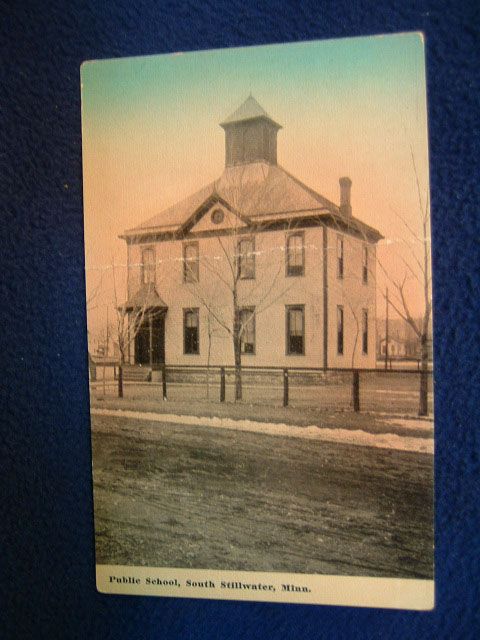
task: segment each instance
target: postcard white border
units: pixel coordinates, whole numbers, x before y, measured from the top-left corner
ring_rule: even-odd
[[[252,601],[333,605],[418,610],[431,610],[434,606],[434,581],[422,579],[387,578],[262,572],[126,566],[96,564],[96,584],[99,592],[113,594]],[[282,585],[289,585],[289,590],[284,589]],[[192,586],[202,582],[205,586]]]

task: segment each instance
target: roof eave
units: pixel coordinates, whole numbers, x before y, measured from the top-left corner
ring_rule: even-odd
[[[239,123],[250,122],[256,120],[265,120],[272,124],[278,130],[282,129],[282,126],[267,115],[258,115],[245,118],[241,118],[237,120],[226,120],[218,124],[224,129],[229,126],[231,126]]]

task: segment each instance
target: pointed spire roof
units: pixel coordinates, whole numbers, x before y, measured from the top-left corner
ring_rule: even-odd
[[[256,100],[251,93],[249,96],[230,116],[220,123],[220,126],[225,127],[223,126],[243,121],[259,118],[264,118],[268,120],[278,128],[283,128],[279,124],[275,122]]]

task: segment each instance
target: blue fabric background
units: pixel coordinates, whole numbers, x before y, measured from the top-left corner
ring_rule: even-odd
[[[472,638],[479,637],[479,372],[479,319],[478,112],[479,16],[477,0],[434,2],[409,0],[361,1],[275,0],[185,1],[115,0],[0,2],[0,179],[1,233],[0,351],[2,360],[1,473],[0,525],[4,539],[0,551],[0,638],[138,638]],[[430,116],[436,359],[436,530],[437,606],[433,614],[332,607],[108,596],[95,591],[84,290],[79,64],[85,59],[380,33],[421,29],[426,33]]]

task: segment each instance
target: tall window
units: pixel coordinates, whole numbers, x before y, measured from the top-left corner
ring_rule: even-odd
[[[184,354],[199,354],[199,312],[198,308],[184,309]]]
[[[368,246],[364,244],[363,248],[363,252],[362,271],[362,275],[363,283],[367,284],[368,282]]]
[[[183,250],[184,282],[199,282],[199,249],[198,242],[191,242],[184,245]]]
[[[362,313],[362,350],[363,354],[368,354],[368,310],[363,308]]]
[[[142,250],[142,284],[147,284],[155,282],[155,253],[153,248],[147,248]]]
[[[343,306],[337,306],[337,353],[342,356],[344,352],[344,311]]]
[[[255,354],[255,317],[254,313],[255,311],[254,307],[249,307],[240,309],[241,337],[241,352],[244,354]]]
[[[344,274],[344,242],[343,238],[339,236],[337,239],[337,277],[343,280]]]
[[[286,272],[287,276],[300,276],[304,275],[304,233],[294,233],[287,236],[286,256]]]
[[[287,306],[286,311],[286,330],[287,354],[304,354],[305,352],[304,336],[305,332],[304,315],[304,308],[303,304],[298,306]]]
[[[255,250],[253,238],[247,238],[239,241],[237,249],[238,257],[238,276],[242,279],[255,279]]]

